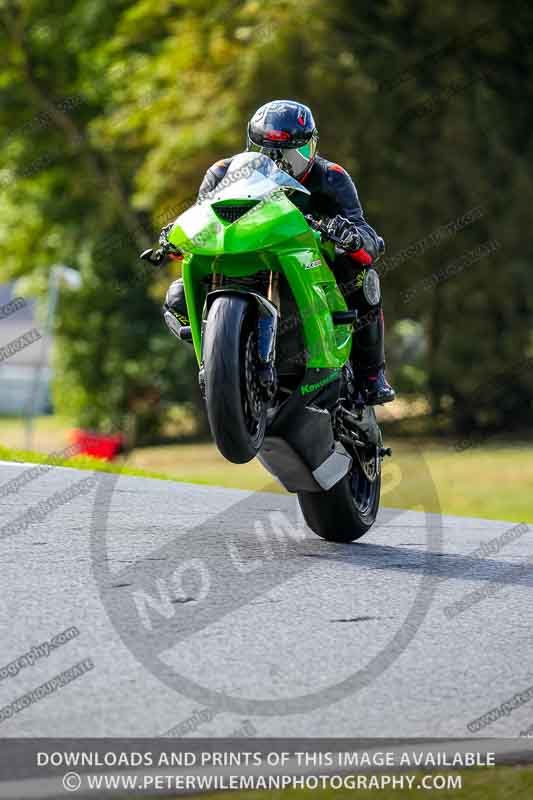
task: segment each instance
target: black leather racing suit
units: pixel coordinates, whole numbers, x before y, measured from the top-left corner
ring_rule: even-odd
[[[332,267],[349,308],[357,308],[361,320],[355,331],[351,358],[355,371],[362,375],[374,373],[385,365],[383,317],[380,300],[376,305],[370,306],[365,299],[362,287],[363,270],[378,259],[384,245],[372,227],[366,222],[354,183],[348,173],[339,165],[317,155],[310,172],[300,181],[311,194],[294,192],[290,199],[306,214],[311,214],[316,218],[332,218],[339,214],[356,224],[362,240],[362,249],[351,255],[338,254]],[[170,313],[182,324],[187,324],[187,312],[182,280],[178,279],[169,288],[163,309],[165,315]],[[232,157],[217,162],[208,169],[199,190],[200,199],[213,190],[227,173]]]

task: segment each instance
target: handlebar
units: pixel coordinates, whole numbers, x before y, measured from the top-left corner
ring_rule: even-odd
[[[167,241],[166,241],[156,250],[149,248],[140,254],[140,259],[148,261],[155,266],[161,265],[167,257],[173,255],[179,258],[183,255],[178,249]],[[326,224],[317,220],[310,215],[305,215],[305,219],[312,228],[342,249],[346,250],[345,244],[341,240],[330,233]],[[383,239],[378,236],[378,246],[380,254],[383,253],[385,248]]]

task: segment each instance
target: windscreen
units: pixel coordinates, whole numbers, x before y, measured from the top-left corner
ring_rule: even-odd
[[[206,200],[213,201],[235,199],[263,199],[274,191],[281,188],[294,190],[309,194],[309,191],[287,173],[280,169],[270,158],[263,154],[251,152],[243,152],[233,158],[225,176],[215,188],[201,197],[201,201]]]

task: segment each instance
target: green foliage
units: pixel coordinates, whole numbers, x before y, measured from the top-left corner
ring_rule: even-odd
[[[387,328],[390,333],[389,367],[403,390],[426,391],[434,413],[449,412],[455,428],[524,426],[532,420],[533,370],[519,367],[532,354],[533,278],[529,218],[533,201],[531,48],[533,10],[524,3],[510,13],[503,0],[491,4],[390,0],[354,6],[351,2],[228,0],[76,0],[60,10],[52,0],[16,0],[0,5],[0,40],[6,65],[0,80],[0,138],[3,142],[0,176],[0,245],[6,278],[30,273],[43,280],[53,263],[66,263],[82,271],[83,290],[62,294],[58,329],[56,402],[60,410],[76,414],[83,425],[112,428],[128,409],[140,414],[141,435],[149,439],[161,427],[168,403],[198,400],[192,353],[176,343],[163,327],[158,309],[171,274],[143,275],[137,260],[138,251],[152,242],[159,227],[193,199],[204,172],[214,160],[243,149],[245,122],[256,106],[274,97],[297,97],[311,105],[318,120],[323,154],[342,163],[354,175],[368,219],[386,239],[390,256],[478,206],[482,216],[384,274],[383,282]],[[405,299],[413,285],[440,272],[476,246],[495,238],[498,249]],[[401,320],[415,320],[424,346],[411,360],[403,345]]]

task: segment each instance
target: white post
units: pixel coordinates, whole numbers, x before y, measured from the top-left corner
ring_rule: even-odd
[[[25,413],[25,450],[31,450],[33,446],[34,419],[36,403],[41,385],[41,378],[46,362],[47,348],[51,341],[54,325],[55,314],[59,296],[59,287],[62,278],[73,289],[79,288],[81,284],[81,277],[79,272],[71,268],[61,265],[56,265],[51,268],[48,286],[47,314],[41,342],[40,355],[34,369],[34,373]]]

